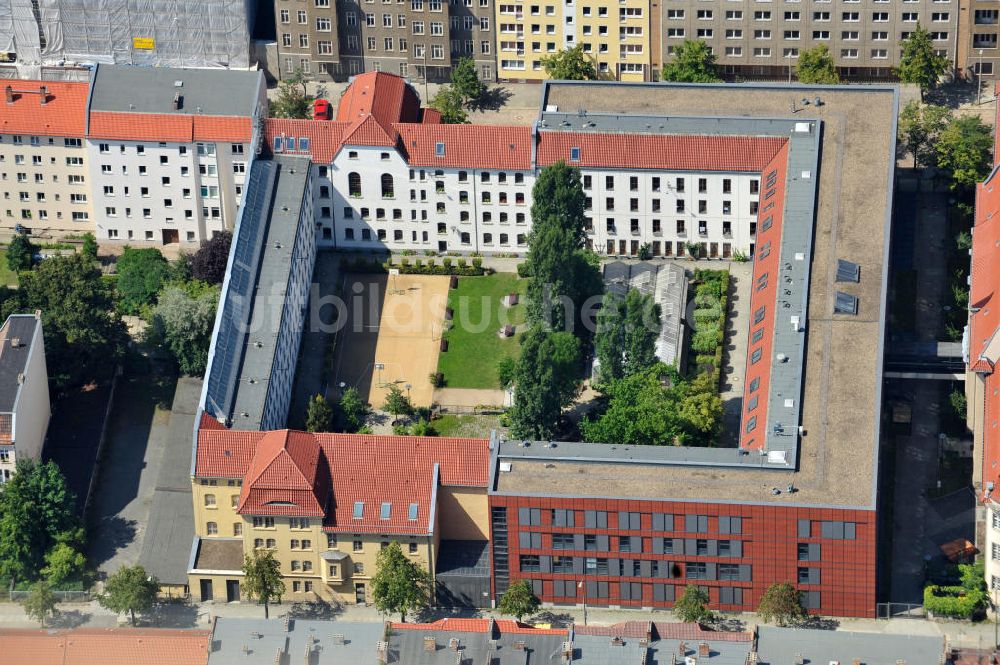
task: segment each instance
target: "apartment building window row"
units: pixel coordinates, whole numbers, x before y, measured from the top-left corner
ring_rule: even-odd
[[[703,562],[676,562],[664,560],[646,560],[598,557],[577,557],[524,554],[519,555],[518,565],[520,573],[570,573],[619,577],[705,580],[716,581],[737,581],[748,582],[752,581],[752,566],[748,564]]]

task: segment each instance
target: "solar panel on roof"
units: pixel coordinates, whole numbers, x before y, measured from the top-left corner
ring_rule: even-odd
[[[843,259],[838,259],[837,264],[836,282],[859,282],[860,278],[860,265]]]
[[[838,291],[836,294],[835,308],[834,309],[835,313],[855,315],[857,314],[858,306],[858,298],[852,295]]]

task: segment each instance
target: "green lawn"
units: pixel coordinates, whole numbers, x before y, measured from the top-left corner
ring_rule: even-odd
[[[502,323],[521,325],[525,320],[524,297],[527,282],[510,273],[498,273],[480,277],[461,277],[457,288],[449,292],[448,304],[454,313],[452,328],[445,333],[450,349],[440,354],[438,370],[444,374],[447,388],[475,388],[494,389],[499,387],[496,371],[497,362],[504,356],[517,357],[520,349],[519,334],[502,340],[497,334]],[[521,303],[511,308],[505,308],[500,301],[508,293],[521,293]]]
[[[4,249],[0,249],[0,285],[9,285],[14,286],[18,284],[18,278],[16,273],[10,270],[7,265],[6,250]]]
[[[446,437],[473,438],[489,438],[491,431],[502,429],[499,423],[499,417],[494,415],[471,415],[443,414],[432,423],[439,436]]]

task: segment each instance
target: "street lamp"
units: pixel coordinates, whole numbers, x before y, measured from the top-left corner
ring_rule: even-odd
[[[983,49],[978,49],[977,76],[977,106],[981,104],[982,80],[982,63]]]
[[[407,392],[407,399],[409,402],[410,398],[410,391],[412,387],[413,386],[409,383],[405,383],[405,388]]]
[[[385,365],[382,363],[375,363],[375,368],[378,373],[378,387],[383,387],[381,371],[385,369]]]

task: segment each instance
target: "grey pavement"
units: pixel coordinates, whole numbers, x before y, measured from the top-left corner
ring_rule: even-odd
[[[202,385],[201,378],[181,377],[177,383],[167,428],[167,435],[157,475],[148,525],[142,540],[139,562],[149,573],[165,583],[183,585],[187,583],[187,565],[194,532],[190,464],[193,426]]]
[[[160,404],[168,404],[173,391],[173,380],[151,374],[137,375],[133,371],[120,380],[101,464],[98,483],[91,504],[88,560],[104,575],[126,565],[133,565],[138,562],[164,449],[168,441],[169,411]]]

